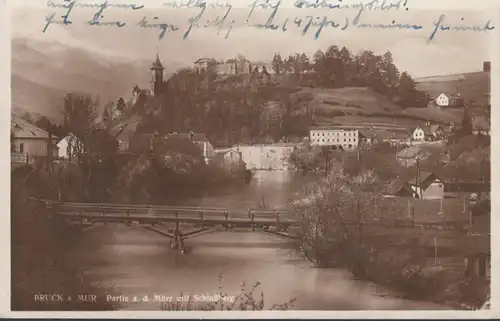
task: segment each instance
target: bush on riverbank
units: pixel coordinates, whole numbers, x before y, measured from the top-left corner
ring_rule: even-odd
[[[265,309],[264,292],[256,293],[261,284],[260,282],[256,282],[248,289],[246,282],[242,282],[239,295],[231,296],[223,290],[222,281],[222,274],[220,274],[218,280],[218,292],[213,295],[218,296],[218,300],[212,302],[196,303],[191,295],[186,302],[175,301],[177,302],[161,303],[161,310],[168,311],[232,311],[236,310],[241,311],[260,311]],[[292,299],[282,304],[274,304],[269,310],[290,310],[294,305],[295,299]],[[179,297],[183,297],[182,292]]]
[[[296,246],[311,261],[320,267],[342,267],[348,269],[357,278],[391,286],[408,298],[449,303],[464,304],[471,307],[479,307],[486,299],[488,292],[488,282],[462,278],[463,271],[442,268],[429,263],[429,255],[419,243],[420,234],[406,234],[407,230],[379,226],[380,218],[375,213],[375,202],[380,202],[384,188],[373,171],[366,171],[354,177],[346,174],[340,166],[332,166],[328,177],[306,187],[303,193],[303,198],[296,202],[292,206],[301,218],[300,236]]]
[[[69,257],[79,239],[79,229],[69,226],[62,222],[47,219],[48,214],[41,205],[28,200],[32,193],[24,183],[25,177],[12,176],[11,213],[11,309],[18,311],[77,310],[90,310],[94,311],[115,309],[117,307],[108,302],[80,302],[77,298],[77,294],[94,294],[98,296],[105,291],[112,292],[110,288],[105,287],[95,282],[86,275],[86,267],[79,261]],[[35,294],[63,294],[65,302],[44,302],[35,299]],[[43,180],[34,178],[32,182],[37,182],[36,189],[41,189]],[[41,192],[37,196],[51,196]],[[68,297],[72,297],[72,301],[67,301]],[[45,191],[49,188],[45,185]]]
[[[195,156],[174,151],[167,151],[162,153],[145,153],[129,161],[120,174],[112,190],[112,200],[117,202],[138,203],[146,203],[151,202],[156,203],[188,195],[193,196],[197,194],[201,194],[210,189],[226,188],[232,186],[245,184],[243,173],[236,171],[228,171],[216,165],[206,165],[203,159]]]

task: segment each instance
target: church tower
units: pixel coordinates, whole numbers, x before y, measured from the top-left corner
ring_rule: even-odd
[[[164,82],[163,79],[163,74],[164,68],[161,63],[158,55],[157,53],[156,58],[156,59],[152,66],[150,70],[153,72],[153,91],[155,96],[160,95],[163,87]]]

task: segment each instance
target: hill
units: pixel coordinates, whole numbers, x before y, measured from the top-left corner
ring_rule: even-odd
[[[442,93],[459,93],[466,101],[470,101],[473,106],[484,106],[489,104],[489,97],[491,90],[491,80],[490,73],[486,72],[471,72],[473,73],[468,73],[429,77],[416,79],[417,84],[416,86],[418,90],[422,90],[429,94],[431,98],[435,98]]]
[[[433,107],[423,108],[411,108],[405,109],[395,104],[385,97],[368,88],[360,87],[348,87],[344,88],[331,89],[319,88],[302,88],[297,94],[308,96],[307,108],[312,113],[315,125],[323,126],[350,125],[373,127],[384,127],[390,129],[407,129],[415,126],[425,121],[429,121],[437,123],[448,124],[453,121],[458,121],[462,115],[461,111],[453,110],[442,110]]]
[[[121,61],[110,56],[100,55],[57,43],[37,41],[21,38],[12,39],[12,67],[11,71],[12,107],[17,111],[25,111],[35,114],[42,114],[54,120],[60,120],[60,109],[64,95],[69,92],[74,91],[82,92],[98,96],[102,104],[115,100],[121,96],[130,97],[134,85],[149,87],[150,76],[149,71],[150,61]]]

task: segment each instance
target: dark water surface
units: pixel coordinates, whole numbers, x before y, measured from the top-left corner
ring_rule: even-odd
[[[445,307],[430,303],[406,300],[387,295],[382,287],[353,279],[349,272],[341,269],[319,269],[311,267],[310,263],[297,255],[290,249],[286,239],[261,232],[239,231],[218,231],[188,239],[185,244],[190,248],[190,252],[184,255],[170,248],[168,238],[141,228],[117,226],[98,227],[86,232],[85,245],[76,255],[92,265],[90,273],[100,281],[113,284],[115,292],[129,297],[146,295],[151,299],[156,295],[173,296],[174,300],[183,293],[193,295],[212,295],[218,292],[218,275],[222,273],[222,289],[230,295],[238,295],[243,281],[250,287],[257,281],[262,282],[257,293],[264,292],[266,307],[284,303],[295,297],[294,309],[311,310],[430,309],[447,309]],[[181,201],[176,204],[181,205],[222,207],[241,210],[256,208],[258,203],[264,203],[270,207],[283,207],[292,196],[309,177],[295,176],[290,172],[258,172],[249,186],[222,194]],[[160,310],[160,302],[146,302],[123,304],[123,309]]]

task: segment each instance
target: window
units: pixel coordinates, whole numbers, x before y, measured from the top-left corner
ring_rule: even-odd
[[[20,153],[24,153],[24,144],[22,143],[20,143],[19,147],[19,151]]]

